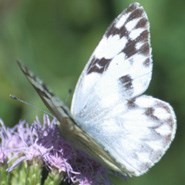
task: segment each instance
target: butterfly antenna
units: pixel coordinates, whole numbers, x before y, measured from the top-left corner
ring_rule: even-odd
[[[38,110],[39,111],[40,111],[52,117],[55,117],[53,115],[48,112],[44,110],[40,109],[36,106],[23,100],[19,98],[14,95],[10,94],[9,97],[14,100],[20,102],[33,108]]]

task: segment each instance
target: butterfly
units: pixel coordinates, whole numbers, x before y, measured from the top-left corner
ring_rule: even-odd
[[[152,58],[150,40],[149,22],[146,14],[142,6],[138,3],[133,3],[118,16],[108,28],[86,65],[80,76],[75,89],[70,110],[66,107],[64,103],[49,90],[46,85],[25,66],[18,62],[20,68],[37,92],[45,104],[58,120],[61,128],[61,134],[68,140],[78,149],[83,150],[106,166],[110,169],[124,175],[133,176],[138,176],[143,174],[149,170],[155,163],[159,161],[169,147],[175,136],[176,128],[176,117],[173,109],[168,103],[148,95],[142,95],[148,87],[151,79],[152,71]]]

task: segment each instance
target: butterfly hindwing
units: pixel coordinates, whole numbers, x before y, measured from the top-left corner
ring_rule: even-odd
[[[115,104],[113,108],[108,113],[103,111],[102,110],[101,115],[92,120],[87,121],[85,126],[85,130],[87,130],[91,137],[96,138],[96,140],[99,144],[104,146],[105,150],[116,160],[117,164],[121,169],[125,169],[126,174],[138,176],[144,173],[156,163],[163,155],[168,148],[172,140],[173,140],[176,128],[175,119],[175,115],[171,106],[167,103],[163,101],[157,99],[150,96],[143,95],[136,98],[130,100],[124,103]]]

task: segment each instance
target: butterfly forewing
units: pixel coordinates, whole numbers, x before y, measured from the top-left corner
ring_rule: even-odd
[[[37,78],[25,67],[19,64],[21,69],[52,113],[57,117],[63,127],[67,126],[67,133],[61,132],[77,147],[83,148],[91,155],[102,161],[111,169],[119,172],[123,174],[139,176],[144,173],[160,159],[168,148],[174,137],[176,129],[176,121],[174,112],[171,106],[167,103],[150,96],[141,95],[147,89],[151,79],[152,69],[152,63],[150,41],[149,24],[147,16],[143,8],[137,3],[133,3],[117,17],[109,27],[86,65],[80,77],[76,87],[72,101],[71,114],[60,99],[55,97],[42,82]]]
[[[147,16],[142,7],[137,3],[133,3],[129,8],[124,11],[115,19],[106,32],[97,47],[93,53],[81,75],[76,87],[76,89],[73,98],[71,110],[74,115],[81,114],[87,106],[91,109],[89,103],[97,100],[96,104],[101,98],[100,106],[112,106],[112,102],[114,103],[124,99],[128,99],[136,96],[144,92],[147,88],[151,79],[152,68],[152,64],[150,43],[149,24]]]
[[[56,116],[59,121],[62,121],[64,117],[65,118],[71,117],[71,113],[70,112],[63,102],[51,92],[43,82],[42,80],[41,80],[37,77],[25,66],[18,61],[17,62],[21,70],[27,78],[36,91],[43,101],[50,111]]]

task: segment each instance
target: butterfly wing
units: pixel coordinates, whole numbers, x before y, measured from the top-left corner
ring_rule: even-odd
[[[159,161],[162,156],[168,148],[172,140],[173,140],[176,128],[175,119],[175,115],[172,108],[169,104],[165,102],[149,96],[143,95],[125,102],[121,102],[106,110],[101,111],[101,116],[97,115],[98,116],[94,115],[94,119],[89,119],[86,117],[85,125],[83,125],[83,129],[103,147],[116,161],[117,166],[126,174],[131,175],[138,176],[144,173],[158,161]]]
[[[143,9],[138,3],[134,3],[119,15],[110,26],[101,40],[84,69],[80,77],[76,87],[72,102],[71,111],[78,125],[96,141],[116,161],[116,165],[124,172],[129,175],[140,175],[144,173],[160,159],[167,149],[174,137],[176,126],[176,122],[175,115],[171,106],[167,103],[149,96],[140,96],[147,88],[151,79],[152,69],[151,49],[150,44],[149,24],[147,16]]]
[[[63,119],[69,118],[71,117],[71,113],[70,112],[63,102],[50,91],[44,83],[44,82],[37,77],[25,66],[18,61],[17,62],[21,70],[27,78],[36,91],[50,111],[56,116],[58,120],[62,122],[64,121]]]
[[[147,16],[142,7],[137,3],[130,5],[128,9],[124,10],[113,22],[108,29],[90,58],[81,75],[76,87],[72,102],[71,110],[74,116],[75,115],[79,114],[84,111],[87,107],[92,110],[93,105],[101,101],[100,104],[107,107],[121,100],[129,99],[143,93],[147,88],[151,79],[152,69],[151,49],[150,44],[149,24]],[[95,96],[98,102],[94,102]]]

